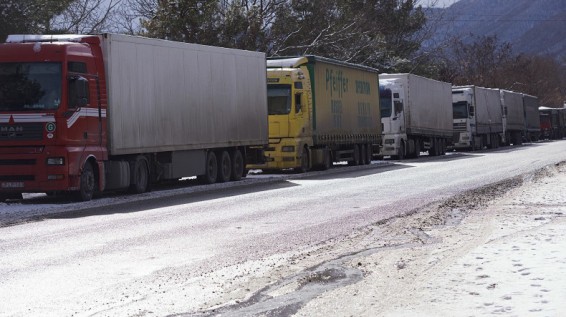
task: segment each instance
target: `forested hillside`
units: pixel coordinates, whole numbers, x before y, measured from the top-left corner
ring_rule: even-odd
[[[423,8],[420,0],[319,0],[305,1],[283,0],[4,0],[0,2],[0,40],[13,33],[94,33],[115,32],[187,42],[265,52],[267,56],[317,55],[376,68],[382,73],[405,72],[418,74],[456,84],[473,84],[488,87],[512,89],[539,96],[542,106],[561,106],[566,98],[566,0],[461,0],[446,9]]]
[[[471,40],[470,33],[479,36],[491,36],[496,35],[500,41],[510,43],[516,53],[539,54],[549,55],[566,62],[566,0],[461,0],[448,8],[434,10],[434,14],[429,17],[429,23],[438,23],[438,27],[433,38],[426,45],[442,44],[448,39],[455,36],[463,39],[465,42]]]

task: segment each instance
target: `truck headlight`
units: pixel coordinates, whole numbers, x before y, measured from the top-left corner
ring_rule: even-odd
[[[63,157],[49,157],[51,158],[47,158],[47,165],[57,165],[61,166],[65,164],[65,161]]]
[[[295,146],[282,146],[282,152],[295,152]]]

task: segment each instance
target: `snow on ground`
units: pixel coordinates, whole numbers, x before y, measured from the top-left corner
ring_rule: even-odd
[[[465,198],[475,207],[464,211],[457,202],[410,215],[376,227],[354,242],[350,241],[348,249],[353,245],[379,248],[368,256],[360,254],[349,265],[363,269],[365,278],[358,283],[323,294],[303,307],[295,316],[479,316],[492,315],[515,316],[566,316],[566,201],[566,165],[550,167],[542,173],[549,177],[536,176],[525,179],[522,186],[507,184],[510,189],[504,193],[500,190],[480,191]],[[486,204],[481,201],[486,194],[497,200]],[[449,210],[452,214],[439,215],[439,209]]]

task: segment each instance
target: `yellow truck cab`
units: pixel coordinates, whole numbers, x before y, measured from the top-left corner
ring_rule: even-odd
[[[378,71],[367,67],[314,56],[268,59],[267,64],[269,145],[266,154],[266,164],[247,166],[253,169],[261,169],[265,172],[288,169],[304,172],[312,168],[324,170],[330,168],[334,162],[345,161],[352,165],[369,164],[375,151],[379,149],[381,129],[379,102]]]
[[[267,153],[268,169],[280,169],[297,168],[307,171],[311,166],[308,149],[312,146],[312,131],[310,127],[312,96],[309,88],[310,82],[307,69],[304,65],[302,68],[285,68],[268,70],[268,107],[269,145]]]

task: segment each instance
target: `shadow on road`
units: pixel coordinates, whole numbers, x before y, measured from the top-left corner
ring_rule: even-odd
[[[139,195],[130,195],[123,192],[105,193],[102,198],[97,198],[90,202],[78,203],[67,196],[39,196],[14,202],[17,204],[28,205],[32,208],[43,208],[42,204],[48,210],[46,214],[28,217],[18,218],[15,222],[38,221],[45,219],[56,219],[73,218],[124,213],[133,213],[149,209],[188,204],[197,202],[293,187],[299,185],[289,181],[295,179],[318,180],[348,179],[378,174],[415,167],[411,163],[445,162],[484,156],[490,153],[505,153],[525,150],[534,147],[544,146],[544,143],[528,143],[521,146],[504,147],[494,150],[486,150],[474,152],[451,152],[446,155],[433,157],[424,155],[419,158],[400,161],[391,160],[381,161],[373,161],[371,165],[353,166],[338,164],[328,171],[317,171],[301,174],[251,175],[246,179],[240,182],[209,185],[199,185],[195,179],[188,179],[181,181],[155,185],[152,192]]]
[[[89,207],[78,210],[72,210],[47,215],[35,220],[52,219],[65,219],[78,218],[101,215],[132,213],[138,212],[150,209],[154,209],[179,205],[184,205],[198,202],[230,197],[246,194],[300,186],[283,180],[269,183],[250,184],[243,186],[206,190],[198,192],[182,193],[164,196],[153,197],[123,202],[119,202],[103,206],[97,206]],[[130,198],[134,196],[124,196]]]

